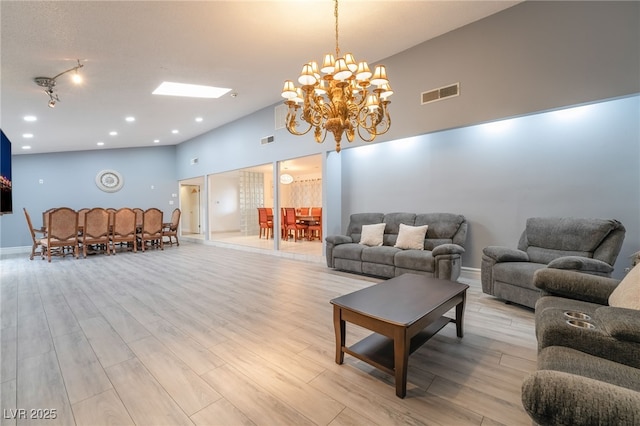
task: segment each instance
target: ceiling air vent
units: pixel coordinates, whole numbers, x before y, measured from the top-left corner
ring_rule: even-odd
[[[460,92],[460,83],[456,83],[447,86],[435,89],[421,93],[421,105],[445,99],[451,97],[459,96]]]
[[[271,136],[269,136],[261,138],[260,143],[261,145],[265,145],[268,144],[273,143],[275,139],[273,135]]]
[[[286,118],[288,110],[288,109],[287,105],[283,104],[280,105],[275,107],[275,130],[285,128],[286,124]]]

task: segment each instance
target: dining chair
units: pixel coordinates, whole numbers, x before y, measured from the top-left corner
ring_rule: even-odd
[[[33,259],[39,247],[42,251],[42,245],[40,239],[37,234],[42,234],[41,237],[45,237],[46,233],[44,229],[38,229],[33,227],[30,216],[26,209],[27,208],[23,208],[24,213],[30,232],[32,239],[32,248],[30,256],[30,260],[34,260]],[[42,254],[39,251],[38,254]]]
[[[50,211],[47,215],[47,222],[48,224],[46,236],[40,240],[43,247],[43,251],[42,255],[47,254],[48,262],[50,262],[55,248],[59,249],[56,253],[65,256],[65,248],[71,247],[73,250],[73,254],[76,259],[78,258],[78,213],[74,210],[66,207],[62,207]]]
[[[144,210],[140,208],[132,208],[135,213],[135,219],[136,217],[135,224],[138,232],[142,226]]]
[[[290,238],[289,237],[289,232],[293,230],[294,238],[294,242],[302,238],[302,233],[308,229],[308,225],[301,223],[297,222],[296,212],[294,208],[285,208],[286,235],[286,239]]]
[[[143,212],[142,222],[142,226],[140,230],[137,234],[137,238],[140,242],[142,251],[145,252],[146,241],[159,245],[160,249],[164,250],[163,233],[163,215],[162,211],[156,208],[150,208]]]
[[[122,246],[123,242],[132,247],[133,252],[137,252],[136,237],[136,213],[130,208],[122,208],[117,210],[113,214],[113,219],[110,237],[112,253],[116,255],[116,244]]]
[[[83,232],[84,223],[85,219],[85,214],[91,209],[87,208],[83,208],[78,210],[78,226],[80,234]]]
[[[311,210],[310,215],[314,218],[313,222],[309,223],[308,228],[308,237],[309,241],[310,241],[317,237],[322,242],[322,207],[312,207]]]
[[[273,233],[273,222],[268,220],[268,213],[266,208],[260,207],[258,210],[259,233],[259,238],[262,238],[262,235],[265,234],[265,238],[269,239]]]
[[[286,220],[285,215],[286,217],[285,209],[281,207],[280,210],[280,219],[279,223],[280,229],[280,237],[281,239],[285,239],[286,233]]]
[[[110,225],[109,218],[110,215],[105,208],[94,208],[87,211],[84,215],[84,225],[82,234],[80,236],[80,242],[82,245],[83,257],[87,258],[87,248],[89,245],[93,245],[97,248],[102,248],[109,256],[110,252],[109,241],[110,243],[109,229]]]
[[[162,233],[163,237],[168,237],[168,243],[172,246],[172,238],[175,238],[177,246],[179,246],[178,233],[178,228],[180,220],[181,215],[181,211],[179,208],[175,208],[172,213],[171,222],[164,223]]]

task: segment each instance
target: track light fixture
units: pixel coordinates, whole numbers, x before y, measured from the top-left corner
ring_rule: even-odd
[[[45,88],[44,92],[48,95],[50,99],[47,105],[51,108],[54,108],[57,102],[61,101],[55,91],[56,82],[57,78],[65,74],[70,72],[75,71],[75,74],[72,80],[76,83],[82,82],[78,70],[84,66],[78,59],[77,61],[77,65],[71,68],[60,73],[53,77],[36,77],[34,80],[38,86]]]

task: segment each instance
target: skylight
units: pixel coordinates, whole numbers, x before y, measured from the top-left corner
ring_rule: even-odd
[[[164,82],[154,90],[151,94],[159,95],[178,96],[200,98],[218,98],[230,91],[232,89],[200,85],[189,84],[170,82]]]

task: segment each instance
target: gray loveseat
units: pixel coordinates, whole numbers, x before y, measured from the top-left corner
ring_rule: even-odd
[[[483,292],[505,300],[533,308],[541,292],[533,285],[533,274],[544,267],[577,271],[602,276],[610,276],[624,239],[625,229],[621,223],[615,220],[572,218],[548,218],[527,218],[525,229],[521,235],[517,249],[497,246],[484,247],[481,268],[481,278]]]
[[[335,235],[326,237],[326,261],[328,267],[346,271],[389,278],[406,273],[416,273],[454,281],[460,276],[461,260],[467,233],[467,223],[464,216],[448,213],[428,213],[424,214],[406,213],[358,213],[351,215],[346,235]],[[400,224],[414,226],[429,225],[424,240],[423,250],[405,250],[393,247],[398,237]],[[383,245],[371,247],[359,243],[361,239],[362,225],[385,223]]]
[[[535,272],[534,283],[543,292],[535,307],[536,334],[538,342],[538,370],[524,380],[522,388],[522,400],[524,408],[535,422],[542,425],[640,425],[640,309],[638,274],[632,276],[633,270],[625,279],[625,285],[614,279],[570,271],[547,268]],[[618,296],[612,301],[619,306],[610,306],[611,295],[618,286]],[[573,320],[568,316],[572,313],[582,314],[583,320]],[[571,319],[579,327],[568,324]]]

